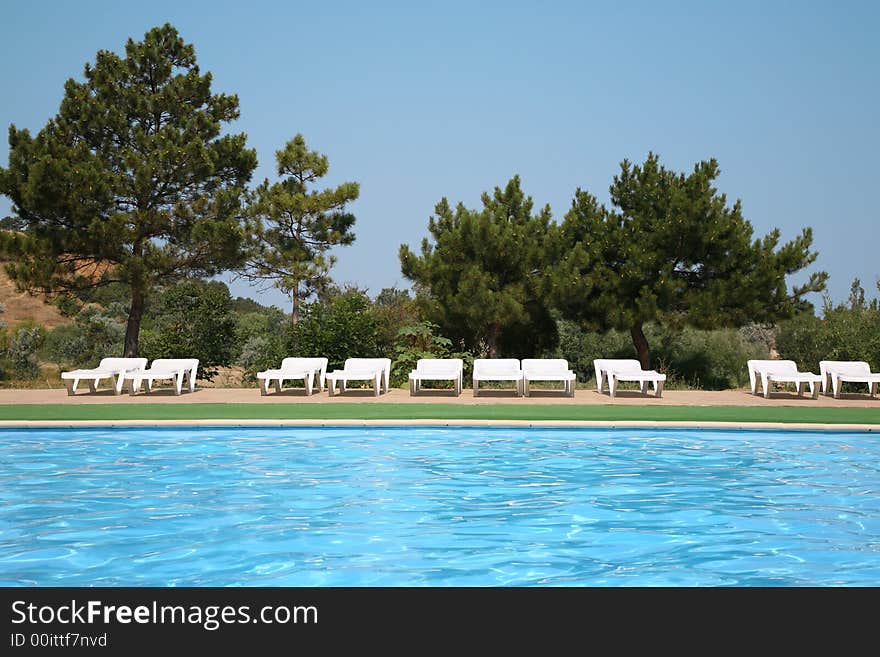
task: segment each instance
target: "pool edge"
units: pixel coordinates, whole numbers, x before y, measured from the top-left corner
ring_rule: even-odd
[[[450,419],[331,419],[326,420],[310,419],[225,419],[161,420],[140,419],[136,420],[26,420],[0,421],[0,429],[33,428],[144,427],[200,427],[287,427],[404,426],[439,426],[444,427],[465,426],[469,427],[484,426],[521,428],[542,427],[642,428],[723,429],[858,432],[880,433],[880,424],[842,423],[838,424],[828,423],[749,422],[704,421],[600,420],[524,420]]]

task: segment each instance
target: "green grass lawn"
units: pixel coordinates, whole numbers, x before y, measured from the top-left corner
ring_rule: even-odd
[[[880,424],[880,408],[772,407],[620,406],[607,405],[591,406],[505,404],[479,406],[448,404],[385,404],[381,403],[297,404],[123,404],[24,405],[0,405],[0,420],[13,421],[56,420],[182,420],[217,419],[221,420],[262,419],[270,420],[283,419],[333,420],[346,419],[383,420],[427,419],[444,420],[464,419],[509,420],[575,420],[614,421],[618,420],[687,421],[771,422]]]

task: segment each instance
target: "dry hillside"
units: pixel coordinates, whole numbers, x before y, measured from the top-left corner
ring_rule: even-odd
[[[40,296],[33,296],[25,292],[18,292],[4,270],[0,265],[0,303],[6,310],[0,317],[4,321],[11,325],[28,320],[36,322],[50,328],[72,321],[68,318],[63,317],[56,307],[48,303]]]

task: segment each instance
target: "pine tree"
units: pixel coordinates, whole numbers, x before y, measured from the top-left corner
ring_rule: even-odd
[[[136,356],[145,301],[155,286],[187,276],[210,276],[239,264],[244,233],[241,218],[241,197],[256,165],[255,151],[246,148],[246,134],[221,135],[221,127],[239,116],[237,96],[211,93],[212,75],[199,73],[193,46],[184,42],[169,24],[149,30],[141,42],[127,41],[124,58],[110,51],[98,51],[94,65],[85,64],[84,81],[68,80],[58,114],[33,138],[28,131],[9,127],[9,168],[0,169],[0,192],[12,199],[20,232],[3,234],[0,251],[11,260],[6,270],[20,288],[52,295],[76,292],[120,282],[129,289],[130,300],[124,347],[125,356]]]
[[[612,210],[599,205],[595,197],[579,188],[563,223],[553,230],[548,293],[564,317],[601,329],[629,330],[642,367],[650,368],[650,349],[642,328],[647,321],[707,329],[781,320],[810,305],[803,298],[808,293],[824,290],[827,273],[812,273],[806,284],[788,289],[785,278],[813,263],[818,255],[811,251],[812,231],[806,227],[800,236],[779,247],[779,229],[753,241],[753,227],[743,216],[739,199],[731,206],[712,184],[720,172],[715,159],[698,163],[690,175],[677,174],[660,165],[657,155],[650,154],[642,166],[624,161],[610,188]]]
[[[246,263],[241,275],[248,280],[267,280],[292,298],[292,324],[297,325],[301,303],[314,293],[318,292],[330,282],[329,272],[336,260],[326,252],[334,246],[351,244],[355,238],[352,229],[356,218],[344,208],[359,197],[359,185],[355,182],[346,182],[333,189],[309,190],[309,186],[327,174],[329,167],[328,157],[315,151],[309,151],[303,136],[298,134],[276,153],[277,173],[285,179],[270,185],[267,179],[256,189],[256,198],[250,209],[252,241]]]
[[[445,197],[437,205],[428,225],[433,241],[423,240],[420,255],[416,255],[405,244],[399,248],[403,275],[414,282],[419,299],[428,320],[440,326],[441,333],[477,352],[485,348],[491,358],[505,353],[516,357],[533,355],[553,346],[557,338],[555,324],[541,295],[541,284],[545,243],[551,215],[549,205],[533,215],[533,201],[522,192],[519,176],[514,176],[503,189],[496,187],[493,194],[482,194],[482,209],[470,210],[460,203],[453,209]]]

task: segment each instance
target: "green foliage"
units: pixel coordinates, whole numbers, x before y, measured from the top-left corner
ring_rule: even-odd
[[[399,328],[392,370],[391,385],[397,387],[407,384],[409,374],[416,366],[419,359],[430,358],[460,358],[464,361],[465,381],[471,376],[473,367],[473,356],[468,353],[456,352],[452,351],[453,343],[449,339],[437,334],[437,325],[423,321]]]
[[[880,302],[876,298],[867,304],[860,282],[857,278],[853,284],[851,294],[847,304],[832,305],[829,299],[825,301],[822,319],[806,313],[780,324],[775,346],[782,358],[794,360],[802,370],[818,372],[818,363],[822,360],[852,360],[869,362],[873,372],[880,370]]]
[[[416,303],[407,291],[394,288],[383,288],[372,303],[372,313],[376,320],[377,330],[376,342],[377,346],[377,353],[382,357],[395,358],[400,329],[406,326],[418,323],[420,319]]]
[[[377,341],[378,327],[376,318],[372,312],[369,298],[361,291],[350,291],[321,302],[314,302],[303,305],[300,320],[296,327],[291,329],[287,343],[287,355],[302,357],[328,357],[328,369],[341,369],[347,357],[380,357]]]
[[[137,355],[139,329],[146,299],[156,287],[187,276],[210,276],[239,264],[244,236],[241,198],[256,164],[255,151],[245,148],[246,134],[221,134],[223,125],[239,117],[237,96],[211,93],[211,74],[200,74],[193,46],[182,41],[174,27],[166,25],[149,30],[141,43],[128,39],[124,58],[104,49],[98,52],[94,64],[86,64],[83,81],[68,79],[58,114],[36,135],[9,126],[9,167],[0,170],[0,192],[11,199],[23,232],[0,233],[0,253],[10,258],[5,269],[20,288],[51,294],[80,291],[117,282],[128,290],[129,311],[124,353]]]
[[[260,311],[241,313],[236,318],[234,343],[237,350],[234,363],[245,369],[244,378],[248,381],[254,381],[256,373],[263,370],[277,368],[286,355],[285,348],[288,339],[289,323],[287,316],[275,307],[261,307]]]
[[[44,358],[56,364],[61,369],[70,369],[96,367],[101,358],[122,355],[125,330],[124,318],[126,310],[119,304],[113,304],[107,309],[96,306],[88,306],[77,314],[74,323],[60,326],[49,332],[44,343],[42,354]]]
[[[144,324],[142,340],[142,353],[150,360],[158,358],[196,358],[200,360],[199,376],[210,381],[216,374],[217,366],[228,366],[232,364],[236,325],[236,319],[231,308],[231,300],[227,286],[219,282],[204,282],[192,280],[181,282],[164,290],[154,301],[148,320]]]
[[[749,340],[746,332],[729,329],[707,331],[692,328],[672,329],[649,323],[645,327],[646,338],[654,345],[654,356],[659,370],[667,374],[670,386],[682,386],[706,389],[726,389],[744,386],[748,381],[747,359],[769,357],[765,346]],[[593,362],[594,358],[635,358],[636,354],[629,334],[614,329],[601,333],[583,330],[574,322],[562,320],[559,327],[560,345],[554,355],[567,359],[571,368],[576,372],[580,381],[594,379]]]
[[[634,166],[625,160],[610,189],[613,210],[600,206],[594,196],[578,188],[571,209],[560,226],[553,229],[549,262],[548,293],[564,317],[602,329],[629,330],[644,368],[650,366],[650,351],[642,326],[650,321],[677,328],[686,325],[701,329],[741,326],[750,322],[773,322],[810,306],[802,298],[808,293],[823,290],[827,273],[813,273],[805,285],[788,290],[785,277],[813,263],[817,253],[809,251],[813,236],[809,227],[797,238],[777,248],[780,235],[778,229],[753,242],[753,226],[743,217],[740,201],[728,206],[726,197],[712,185],[720,172],[715,159],[698,163],[690,175],[678,174],[663,167],[652,153],[643,164]]]
[[[310,190],[309,186],[327,174],[329,167],[329,158],[315,151],[309,151],[302,135],[298,134],[276,153],[277,173],[285,179],[270,185],[267,179],[255,190],[255,199],[249,209],[250,222],[248,231],[251,236],[248,255],[242,274],[247,279],[268,281],[293,299],[292,323],[298,323],[300,303],[328,284],[330,271],[336,259],[327,252],[334,246],[351,244],[355,239],[352,229],[356,218],[344,208],[359,197],[359,185],[355,182],[346,182],[332,189]]]
[[[453,209],[445,198],[436,205],[428,227],[434,242],[423,239],[420,256],[403,244],[399,253],[403,275],[415,282],[421,308],[426,319],[440,326],[442,332],[474,353],[487,352],[490,357],[501,355],[527,357],[554,346],[557,339],[555,323],[541,293],[542,272],[546,265],[545,242],[551,215],[548,205],[532,216],[533,201],[522,192],[519,176],[514,176],[503,189],[496,187],[493,194],[482,194],[482,209],[470,210],[460,203]]]
[[[19,379],[34,379],[39,376],[40,370],[37,353],[45,338],[45,330],[40,326],[27,323],[16,326],[11,332],[6,326],[0,327],[3,334],[0,338],[0,379],[6,378]]]

